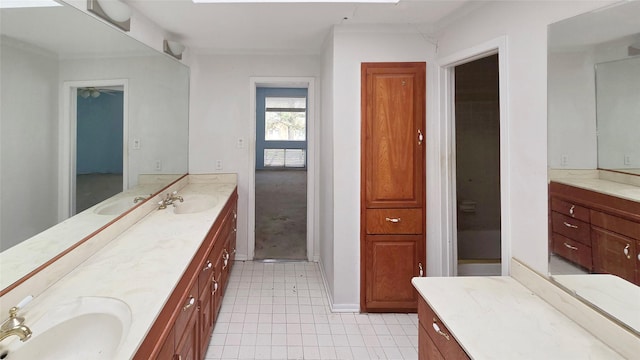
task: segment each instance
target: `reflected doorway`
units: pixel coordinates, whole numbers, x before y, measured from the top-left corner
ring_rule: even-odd
[[[256,156],[255,179],[255,249],[254,258],[258,260],[307,260],[307,88],[267,88],[257,87],[256,92]]]
[[[75,189],[71,189],[75,199],[71,215],[81,212],[125,190],[124,167],[125,158],[124,153],[124,86],[88,86],[76,88],[76,102],[75,111],[76,127],[75,136],[76,140],[75,163]]]

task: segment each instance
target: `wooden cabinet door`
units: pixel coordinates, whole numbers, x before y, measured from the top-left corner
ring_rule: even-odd
[[[412,277],[419,276],[419,262],[418,258],[421,236],[401,235],[375,235],[366,237],[366,308],[370,311],[394,311],[401,312],[417,310],[418,293],[411,284]]]
[[[363,144],[362,149],[364,170],[363,175],[366,208],[420,208],[424,202],[424,152],[425,96],[425,63],[364,63],[362,67],[362,107],[363,123],[362,136]]]
[[[418,356],[419,360],[444,360],[444,358],[437,348],[433,341],[431,339],[422,325],[418,325],[419,333]]]
[[[595,272],[613,274],[632,282],[636,282],[636,264],[638,260],[636,258],[636,240],[596,227],[592,227],[592,232],[593,262]]]
[[[176,354],[175,358],[181,360],[199,360],[199,350],[198,346],[199,336],[199,329],[198,312],[196,311],[190,318],[184,331],[181,335],[181,338],[177,344],[176,349]]]

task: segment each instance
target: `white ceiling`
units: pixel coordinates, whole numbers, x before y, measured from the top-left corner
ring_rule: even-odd
[[[318,53],[332,26],[338,24],[394,24],[413,25],[423,33],[428,32],[434,24],[448,16],[465,4],[469,0],[400,0],[399,4],[313,3],[282,3],[260,4],[256,3],[228,4],[195,4],[190,0],[124,0],[142,14],[172,34],[180,41],[193,50],[201,52],[228,53]]]

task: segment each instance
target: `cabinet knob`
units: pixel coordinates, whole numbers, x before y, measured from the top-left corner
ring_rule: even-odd
[[[211,269],[213,266],[213,264],[208,260],[205,266],[202,271],[206,271]]]
[[[212,282],[213,282],[213,286],[212,295],[213,295],[217,292],[218,288],[218,283],[216,279],[213,279]]]
[[[418,145],[422,145],[424,138],[424,137],[421,130],[419,129],[417,130],[418,138]]]
[[[630,244],[627,244],[623,250],[624,255],[628,258],[626,259],[631,259],[629,248],[630,248]]]
[[[185,305],[184,305],[182,310],[185,311],[192,307],[195,303],[195,297],[191,296],[190,295],[189,299]]]
[[[424,276],[424,272],[422,263],[421,262],[418,264],[419,268],[419,276],[422,277]]]
[[[569,214],[572,216],[574,216],[574,213],[575,205],[571,205],[571,206],[569,210]]]
[[[446,338],[446,340],[450,340],[450,336],[442,331],[437,323],[437,319],[433,318],[433,321],[432,326],[435,332],[440,335]]]
[[[393,223],[399,223],[401,220],[401,218],[391,218],[387,217],[386,216],[385,221]]]

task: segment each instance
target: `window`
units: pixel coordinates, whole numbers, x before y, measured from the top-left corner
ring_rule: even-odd
[[[306,98],[265,97],[265,141],[306,141]]]

